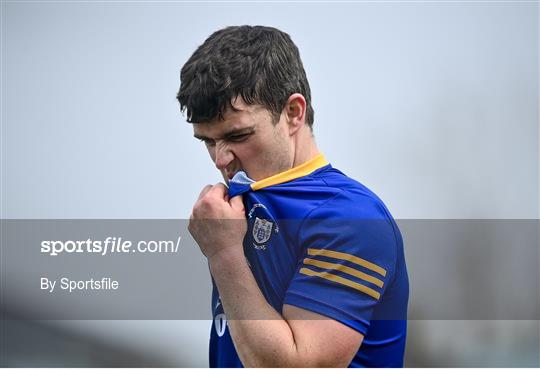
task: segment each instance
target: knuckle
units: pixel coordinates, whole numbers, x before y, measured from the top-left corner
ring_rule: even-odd
[[[197,205],[196,210],[197,211],[206,207],[208,203],[208,200],[206,198],[202,198],[198,201]]]
[[[204,208],[202,209],[209,208],[210,208],[212,204],[212,202],[211,198],[204,196],[199,202],[199,208]]]

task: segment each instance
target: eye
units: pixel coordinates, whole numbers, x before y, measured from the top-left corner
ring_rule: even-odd
[[[241,142],[247,139],[250,135],[250,133],[245,133],[247,134],[241,134],[230,136],[228,139],[233,142]]]
[[[209,147],[211,147],[215,146],[215,142],[214,140],[204,139],[199,139],[202,143],[203,141],[205,145]]]

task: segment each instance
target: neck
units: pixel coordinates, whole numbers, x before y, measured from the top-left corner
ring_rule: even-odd
[[[295,167],[304,163],[307,161],[312,159],[320,153],[318,149],[313,135],[310,128],[305,127],[308,129],[301,133],[295,143],[295,147],[292,167]]]

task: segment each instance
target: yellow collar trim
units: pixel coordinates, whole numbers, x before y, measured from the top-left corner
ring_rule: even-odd
[[[319,169],[329,164],[322,153],[315,157],[298,166],[277,174],[261,180],[251,184],[251,188],[255,191],[263,188],[291,181],[298,178],[306,176]]]

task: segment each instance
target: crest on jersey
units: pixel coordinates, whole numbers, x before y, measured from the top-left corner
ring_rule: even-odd
[[[252,234],[255,241],[260,244],[266,242],[270,238],[272,230],[273,224],[272,222],[265,219],[261,219],[256,217],[254,222]]]

